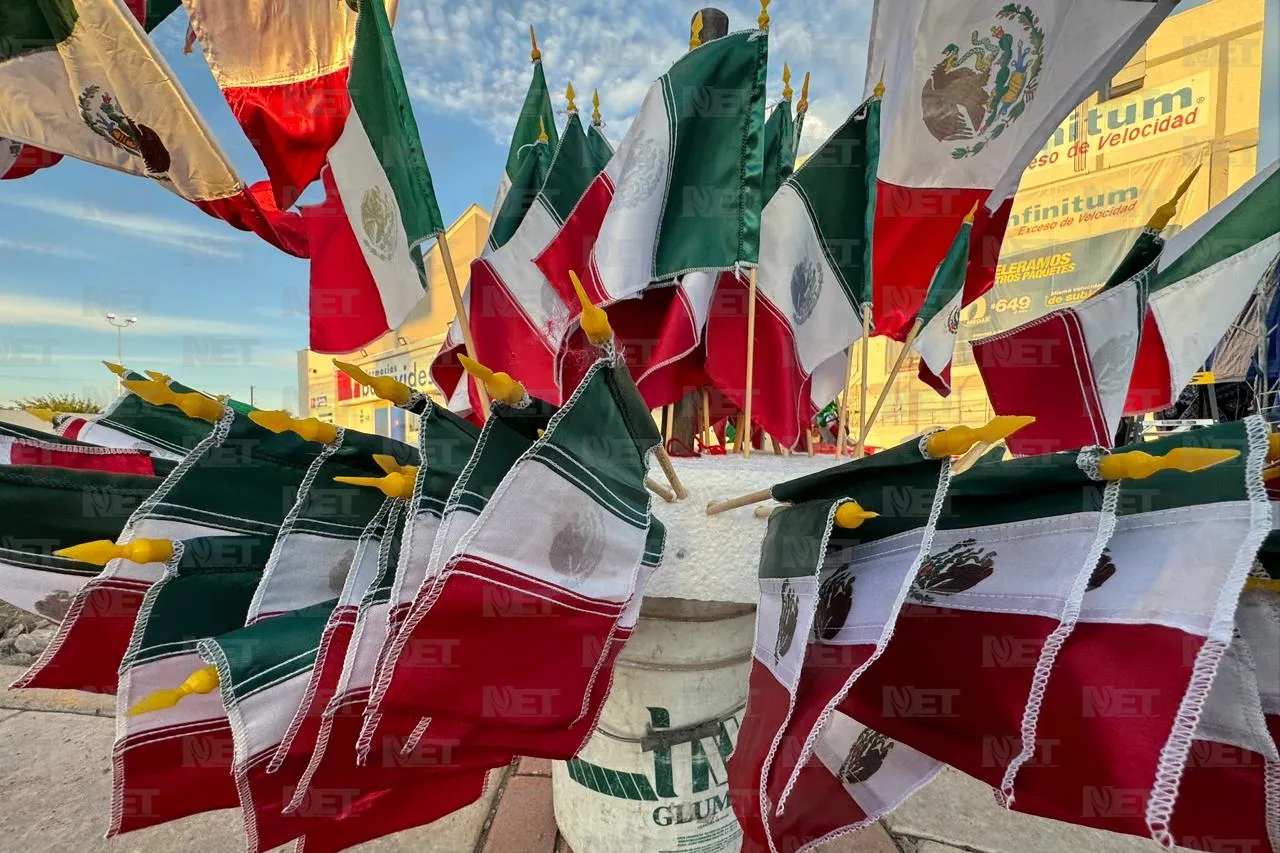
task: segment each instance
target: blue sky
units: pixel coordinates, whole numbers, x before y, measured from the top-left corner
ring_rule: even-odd
[[[80,393],[106,404],[114,394],[114,379],[99,362],[116,356],[116,334],[102,316],[107,311],[140,319],[123,334],[125,361],[134,368],[160,370],[211,393],[230,393],[261,406],[296,408],[295,351],[307,344],[307,264],[210,218],[154,183],[68,160],[31,178],[0,183],[0,404],[41,392]],[[594,86],[600,87],[608,135],[619,140],[651,81],[686,48],[689,9],[660,0],[482,0],[445,4],[435,0],[401,0],[396,36],[443,214],[449,222],[470,204],[491,205],[513,120],[529,80],[527,26],[536,24],[548,82],[557,94],[571,78],[585,106]],[[823,3],[774,2],[769,98],[780,96],[781,60],[790,61],[797,91],[805,70],[814,72],[805,147],[815,145],[849,112],[861,92],[871,0],[829,0]],[[247,182],[266,175],[210,76],[200,51],[180,53],[187,20],[181,9],[153,34],[159,48]],[[1268,0],[1268,79],[1280,77],[1276,32],[1280,0]],[[722,3],[737,30],[756,16],[757,2]],[[1263,162],[1275,158],[1274,135]]]

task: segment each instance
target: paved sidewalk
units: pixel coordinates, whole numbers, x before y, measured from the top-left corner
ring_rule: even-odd
[[[114,732],[113,699],[59,691],[0,691],[0,801],[6,805],[0,824],[0,853],[237,853],[244,845],[239,812],[227,811],[201,815],[107,841],[103,839],[109,812],[111,746]],[[1135,853],[1158,850],[1152,841],[1090,830],[1004,811],[995,804],[987,788],[957,773],[945,773],[879,825],[825,845],[814,853]],[[359,853],[573,853],[558,835],[553,816],[549,761],[522,759],[510,768],[492,775],[490,788],[479,802],[433,824],[354,848]],[[0,666],[0,684],[8,685],[22,673],[21,667]]]

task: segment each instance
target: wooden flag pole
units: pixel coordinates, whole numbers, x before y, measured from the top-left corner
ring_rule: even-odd
[[[862,428],[859,440],[859,448],[865,447],[868,436],[878,415],[881,410],[915,340],[922,328],[921,320],[917,319],[913,325],[887,378],[883,389]]]
[[[753,385],[754,351],[754,339],[756,314],[757,270],[753,266],[750,275],[748,298],[747,344],[745,402],[744,411],[745,431],[747,439],[743,451],[744,458],[750,458],[752,447],[752,443],[750,435],[752,419]]]
[[[806,429],[805,435],[807,451],[809,457],[816,457],[816,452],[814,440],[814,435],[811,427]]]
[[[844,447],[847,441],[850,387],[854,368],[854,351],[852,345],[849,350],[844,381],[843,391],[840,397],[840,403],[838,415],[836,453],[837,458],[843,457]]]
[[[764,501],[770,499],[772,495],[771,490],[767,488],[734,498],[722,501],[714,501],[708,504],[706,511],[708,515],[715,515],[726,511]]]
[[[436,233],[437,242],[448,282],[458,321],[462,332],[467,357],[476,360],[476,351],[467,313],[463,300],[463,296],[457,279],[446,233],[442,230]],[[487,393],[483,383],[476,382],[476,387],[482,415],[486,420],[489,413],[489,402]],[[464,375],[462,381],[466,382],[470,379]]]
[[[655,455],[663,472],[675,493],[676,500],[682,500],[688,497],[688,493],[677,474],[665,447],[659,446],[655,451]]]
[[[677,501],[674,492],[656,481],[650,477],[646,477],[644,483],[647,488],[668,503]]]
[[[867,417],[867,399],[869,375],[869,342],[872,318],[871,306],[868,302],[863,308],[863,326],[861,343],[861,368],[859,416],[860,420],[858,445],[854,450],[854,459],[861,459],[865,454],[865,446],[866,438],[869,428]]]

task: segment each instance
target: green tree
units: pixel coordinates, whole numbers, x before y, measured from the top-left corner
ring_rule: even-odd
[[[44,394],[15,401],[15,406],[19,408],[39,408],[48,409],[57,413],[87,413],[96,414],[102,411],[101,406],[90,398],[72,394]]]

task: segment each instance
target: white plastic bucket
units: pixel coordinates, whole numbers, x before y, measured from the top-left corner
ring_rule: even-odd
[[[736,741],[745,706],[754,630],[754,606],[665,599],[646,600],[635,632],[619,657],[611,694],[603,709],[596,731],[574,761],[553,763],[554,806],[558,828],[575,853],[738,853],[742,834],[730,806],[726,761]]]

